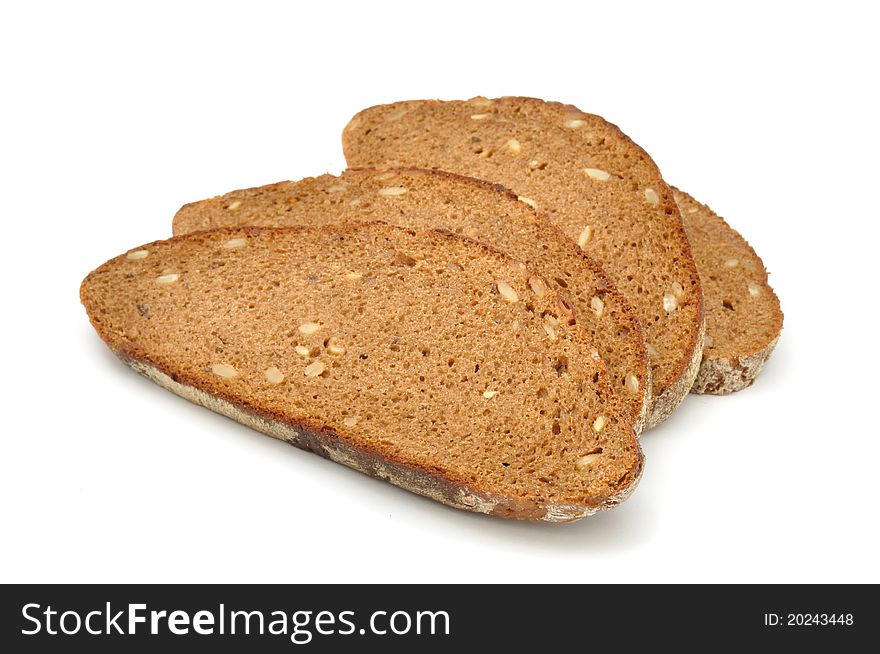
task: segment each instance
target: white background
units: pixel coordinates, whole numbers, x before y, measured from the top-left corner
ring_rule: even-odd
[[[878,166],[877,37],[867,3],[733,3],[721,10],[713,3],[409,2],[165,3],[4,3],[0,13],[0,211],[2,215],[2,432],[0,455],[0,581],[146,582],[517,581],[879,582],[877,375]],[[170,235],[171,217],[181,204],[228,190],[343,169],[339,132],[354,112],[373,104],[409,98],[463,98],[517,93],[570,102],[617,123],[654,156],[668,180],[708,203],[744,233],[765,260],[785,311],[785,331],[775,354],[755,387],[730,397],[690,396],[672,419],[643,438],[648,467],[635,495],[616,510],[567,526],[516,523],[455,511],[270,439],[178,398],[129,371],[98,341],[78,301],[78,285],[89,270],[130,247]]]

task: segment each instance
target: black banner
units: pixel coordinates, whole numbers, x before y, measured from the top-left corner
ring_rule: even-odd
[[[90,652],[116,652],[140,646],[165,652],[191,651],[193,647],[210,646],[211,651],[336,651],[361,650],[440,652],[461,645],[490,643],[493,650],[544,651],[553,646],[592,648],[604,644],[626,651],[631,645],[696,646],[712,649],[717,646],[747,645],[833,647],[855,646],[878,634],[877,586],[807,585],[773,586],[576,585],[568,586],[531,585],[483,586],[439,585],[20,585],[0,586],[0,644],[5,652],[60,651],[82,646]]]

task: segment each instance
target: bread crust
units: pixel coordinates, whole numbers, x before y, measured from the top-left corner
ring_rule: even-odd
[[[755,353],[733,358],[704,358],[699,368],[698,374],[694,382],[691,392],[699,394],[706,394],[725,395],[745,389],[752,385],[770,357],[779,339],[778,335],[767,348]]]

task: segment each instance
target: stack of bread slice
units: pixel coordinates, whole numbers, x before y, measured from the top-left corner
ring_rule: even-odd
[[[609,122],[568,106],[524,98],[477,99],[458,102],[422,101],[397,103],[363,110],[344,129],[343,142],[349,171],[233,192],[184,206],[173,218],[173,238],[136,248],[94,270],[81,285],[81,299],[98,334],[127,364],[173,392],[270,435],[451,506],[505,517],[564,522],[616,505],[635,488],[643,465],[637,435],[667,418],[688,392],[728,393],[750,385],[773,350],[783,318],[762,262],[743,238],[706,207],[665,183],[650,157]]]

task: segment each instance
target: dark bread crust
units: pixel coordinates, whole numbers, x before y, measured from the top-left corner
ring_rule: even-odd
[[[693,306],[692,319],[688,327],[682,350],[683,355],[676,360],[672,375],[664,388],[654,379],[653,399],[647,421],[647,428],[657,425],[668,417],[686,396],[696,378],[702,354],[705,320],[700,280],[680,214],[669,187],[663,180],[656,165],[646,152],[621,131],[619,127],[598,116],[584,112],[571,105],[558,102],[549,102],[534,98],[518,96],[497,98],[501,101],[526,105],[537,105],[557,111],[561,114],[572,113],[600,122],[641,159],[653,169],[653,183],[659,196],[662,209],[675,222],[671,234],[681,248],[679,262],[686,270],[687,279],[681,281],[693,292],[689,301]],[[342,132],[343,149],[348,162],[357,161],[349,134],[358,128],[367,113],[385,109],[391,106],[414,105],[440,106],[448,102],[430,99],[398,102],[387,105],[376,105],[360,111],[354,116]]]
[[[121,360],[134,370],[182,397],[302,449],[343,464],[378,479],[386,480],[405,489],[457,508],[507,518],[556,522],[568,522],[617,505],[633,491],[642,473],[644,458],[634,432],[630,428],[631,446],[636,456],[634,463],[618,481],[614,491],[604,496],[588,497],[580,504],[557,504],[504,495],[451,479],[436,468],[390,458],[366,444],[356,444],[339,431],[328,426],[290,418],[258,406],[239,395],[205,387],[196,376],[174,370],[158,361],[129,339],[108,333],[103,324],[89,311],[90,321],[101,338]],[[200,235],[210,235],[297,231],[298,228],[246,228],[213,229]],[[87,276],[81,287],[81,300],[88,310],[91,305],[88,289],[90,278],[127,256],[123,254],[107,262]],[[469,241],[476,247],[495,257],[508,261],[506,256],[480,243]],[[597,381],[609,398],[615,398],[606,376]],[[611,414],[623,417],[624,413],[618,400],[610,399]],[[329,232],[349,231],[363,228],[365,224],[351,224],[344,230],[328,227],[318,229]],[[433,229],[430,234],[446,239],[469,240]],[[141,247],[152,248],[164,242],[156,241]],[[416,233],[382,224],[383,228]],[[595,365],[602,367],[601,361],[596,356]]]
[[[704,358],[693,386],[691,392],[698,394],[704,394],[725,395],[745,389],[752,385],[761,371],[774,350],[779,338],[778,335],[766,348],[756,353],[730,358]]]

